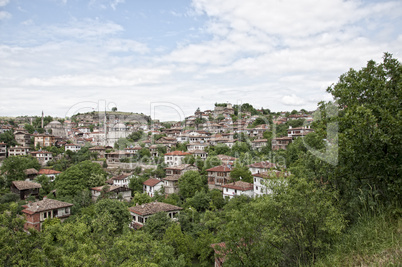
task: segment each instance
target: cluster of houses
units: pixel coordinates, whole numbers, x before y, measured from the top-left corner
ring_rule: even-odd
[[[186,117],[184,121],[173,124],[171,128],[166,128],[160,123],[156,122],[150,125],[143,123],[134,123],[122,120],[117,117],[112,120],[96,121],[90,116],[86,116],[78,122],[66,121],[62,122],[54,121],[43,127],[47,131],[43,134],[29,134],[20,124],[17,129],[0,123],[0,133],[12,130],[18,146],[9,147],[4,143],[0,143],[0,159],[11,156],[28,155],[35,157],[42,166],[46,166],[48,162],[55,158],[53,153],[41,149],[52,146],[64,147],[65,151],[77,152],[85,146],[91,146],[89,150],[97,154],[99,159],[103,159],[109,164],[120,164],[127,158],[135,157],[144,148],[149,150],[151,157],[164,157],[166,177],[162,178],[150,178],[143,183],[143,192],[152,197],[157,193],[167,195],[179,193],[178,183],[182,175],[188,171],[198,171],[197,167],[186,162],[185,158],[191,155],[200,160],[206,160],[208,156],[206,147],[221,144],[231,148],[238,141],[237,136],[241,135],[247,137],[249,145],[255,150],[260,150],[269,145],[273,150],[284,149],[296,138],[307,134],[313,131],[309,126],[293,128],[289,127],[287,136],[272,139],[272,143],[268,143],[263,137],[264,132],[270,130],[271,124],[261,124],[255,127],[250,127],[259,116],[246,112],[237,115],[237,120],[233,120],[234,110],[231,104],[215,106],[214,110],[201,111],[197,109],[193,116]],[[208,188],[221,190],[223,197],[231,198],[242,195],[256,197],[270,193],[269,183],[279,177],[287,177],[287,172],[278,168],[275,164],[267,161],[259,162],[247,165],[253,177],[253,182],[249,183],[241,180],[233,181],[230,174],[233,169],[236,158],[225,155],[218,155],[221,165],[207,169]],[[62,220],[70,216],[72,204],[45,198],[43,200],[27,204],[22,212],[26,215],[25,229],[33,228],[41,231],[43,221],[49,218],[58,218]],[[90,188],[94,202],[100,197],[106,197],[126,201],[131,201],[131,190],[128,185],[131,179],[137,178],[131,173],[122,173],[107,180],[107,185]],[[174,221],[182,208],[176,206],[158,202],[154,202],[135,206],[129,209],[132,216],[132,222],[130,226],[137,229],[143,226],[149,217],[158,212],[164,212]],[[41,185],[32,180],[38,175],[47,175],[53,182],[61,172],[44,168],[38,171],[34,169],[25,170],[27,181],[14,181],[11,186],[11,191],[19,195],[22,200],[30,196],[38,197]],[[121,138],[125,138],[132,133],[140,130],[146,133],[149,138],[136,146],[113,149],[114,144]],[[311,116],[307,114],[295,114],[295,115],[275,117],[273,123],[278,124],[284,123],[288,120],[301,119],[312,122]],[[173,150],[178,144],[186,144],[187,152]],[[160,146],[166,147],[167,153],[160,155]],[[157,140],[153,136],[163,136]]]

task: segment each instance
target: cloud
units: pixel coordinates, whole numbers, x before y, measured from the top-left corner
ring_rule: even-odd
[[[9,0],[0,0],[0,7],[6,6],[9,2]]]
[[[291,95],[287,95],[283,97],[281,102],[285,105],[290,106],[301,106],[306,103],[305,102],[304,99],[301,98],[293,94]]]
[[[11,18],[13,16],[8,12],[4,11],[0,11],[0,20],[3,20]]]

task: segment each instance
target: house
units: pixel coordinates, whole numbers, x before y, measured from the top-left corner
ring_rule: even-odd
[[[7,144],[5,143],[0,143],[0,159],[2,159],[6,158],[7,154]]]
[[[131,189],[127,187],[123,186],[111,185],[105,185],[103,186],[95,187],[91,188],[92,200],[95,201],[101,196],[102,192],[102,191],[109,196],[107,197],[113,199],[118,199],[120,195],[122,200],[129,201],[131,200]]]
[[[108,164],[113,163],[120,163],[121,161],[121,159],[129,158],[132,154],[128,153],[129,152],[119,150],[119,151],[112,152],[108,153],[105,153],[106,161]]]
[[[199,157],[203,160],[207,160],[206,159],[208,155],[208,153],[206,151],[202,150],[192,150],[194,151],[189,151],[194,157],[194,158],[198,159],[196,158]]]
[[[311,126],[304,127],[300,127],[292,128],[292,126],[289,126],[289,129],[287,130],[288,134],[288,137],[291,137],[293,140],[298,137],[302,137],[310,133],[315,131],[309,127]]]
[[[178,181],[181,175],[179,174],[174,174],[176,175],[171,175],[164,178],[161,180],[164,182],[164,186],[165,194],[167,195],[175,193],[176,195],[179,191],[178,185]]]
[[[38,175],[44,175],[50,178],[51,179],[49,180],[53,182],[57,176],[62,172],[50,169],[40,169],[38,173]]]
[[[272,141],[272,150],[277,150],[281,149],[286,150],[287,146],[292,142],[292,137],[282,137],[278,138],[273,138]]]
[[[31,142],[31,135],[25,131],[15,131],[14,134],[15,139],[18,144],[22,146],[29,146]]]
[[[203,143],[193,142],[195,143],[191,143],[187,144],[187,150],[190,152],[196,150],[206,150],[204,149],[210,145],[207,143]]]
[[[143,182],[143,191],[151,197],[153,197],[154,196],[156,192],[160,192],[160,189],[161,191],[163,185],[163,181],[160,180],[155,178],[151,178]]]
[[[27,198],[27,197],[31,195],[35,197],[38,197],[40,188],[42,187],[41,184],[29,181],[13,181],[10,188],[11,192],[19,195],[21,200],[23,200]]]
[[[236,181],[236,182],[223,185],[222,186],[223,193],[223,197],[229,197],[230,199],[234,197],[235,196],[245,195],[251,197],[254,195],[253,184],[242,181]]]
[[[42,231],[42,223],[47,219],[58,218],[62,221],[71,215],[71,208],[73,204],[52,199],[44,198],[43,200],[25,205],[22,206],[26,209],[22,210],[22,212],[25,216],[26,222],[24,225],[24,229],[27,230],[30,228],[36,229],[38,231]]]
[[[29,155],[31,150],[30,147],[24,146],[14,146],[16,147],[12,147],[8,148],[8,155],[9,157],[14,156],[20,156]]]
[[[211,244],[211,246],[214,250],[215,256],[215,260],[214,267],[222,267],[224,262],[225,262],[226,252],[225,250],[226,246],[225,242],[223,242],[219,243]]]
[[[47,164],[47,163],[53,159],[53,154],[51,152],[45,151],[33,151],[35,152],[30,152],[33,157],[37,159],[39,163],[43,166]]]
[[[217,156],[222,163],[222,165],[229,165],[234,164],[234,163],[237,158],[221,154],[219,155],[217,155]]]
[[[105,158],[105,154],[106,148],[103,146],[94,146],[96,147],[92,147],[88,149],[92,152],[94,152],[98,153],[98,157],[101,158]]]
[[[266,172],[272,168],[275,168],[276,166],[276,164],[268,161],[262,161],[260,162],[259,162],[248,165],[249,169],[252,174]]]
[[[267,146],[267,141],[269,140],[265,139],[257,139],[252,141],[252,149],[260,151],[262,148]]]
[[[130,213],[133,219],[130,227],[137,229],[142,227],[146,222],[148,218],[159,212],[164,212],[169,218],[173,220],[177,220],[177,217],[182,209],[182,208],[177,206],[161,202],[154,201],[156,202],[146,203],[141,205],[137,205],[129,208]]]
[[[131,173],[125,173],[118,175],[111,178],[106,182],[110,183],[115,186],[119,186],[128,187],[129,185],[130,180],[133,176],[133,174]]]
[[[208,186],[209,190],[216,189],[222,190],[222,185],[227,184],[231,180],[230,176],[231,168],[230,168],[226,166],[217,166],[206,170],[208,174]]]
[[[193,170],[198,170],[198,168],[192,165],[188,164],[181,164],[183,165],[174,166],[165,168],[166,172],[166,176],[177,175],[181,175],[188,171]]]
[[[41,134],[39,135],[34,135],[34,146],[37,147],[50,147],[54,145],[56,141],[55,136],[51,135]]]
[[[82,147],[82,145],[76,144],[66,144],[65,147],[65,151],[68,151],[69,150],[73,152],[78,152]]]
[[[168,167],[180,165],[185,163],[184,160],[185,156],[190,155],[191,155],[191,153],[180,151],[171,151],[173,152],[166,153],[164,156],[164,160]]]
[[[36,169],[32,168],[24,170],[24,174],[25,173],[27,179],[25,180],[31,180],[35,179],[38,174],[38,171]]]
[[[253,174],[253,183],[254,197],[256,197],[267,194],[272,194],[272,190],[268,188],[274,181],[278,181],[276,180],[281,177],[284,177],[288,174],[277,171],[268,171],[270,172],[257,173]]]

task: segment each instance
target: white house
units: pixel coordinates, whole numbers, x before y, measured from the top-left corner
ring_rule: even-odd
[[[276,164],[268,161],[262,161],[260,162],[259,162],[248,165],[250,172],[253,174],[266,172],[272,168],[275,168],[276,166]]]
[[[168,217],[173,220],[177,220],[178,215],[183,208],[176,206],[170,204],[154,201],[156,202],[146,203],[141,205],[137,205],[129,208],[130,213],[132,217],[131,227],[137,229],[142,227],[146,222],[148,218],[159,212],[165,212]]]
[[[151,197],[153,197],[154,196],[156,192],[160,192],[163,186],[163,181],[160,180],[155,178],[151,178],[143,182],[143,191]]]
[[[125,173],[115,176],[108,180],[108,182],[110,181],[112,185],[117,186],[121,186],[128,187],[129,185],[130,180],[133,176],[133,174],[131,173]]]
[[[95,187],[91,188],[92,199],[95,201],[98,199],[102,192],[103,189],[105,193],[109,195],[109,198],[113,199],[117,199],[120,195],[122,199],[126,201],[130,201],[131,197],[131,189],[127,187],[111,185],[112,186],[109,186],[104,189],[105,186],[103,186]]]
[[[44,175],[50,178],[51,181],[53,182],[56,178],[61,172],[59,171],[54,170],[50,169],[40,169],[38,173],[38,175]]]
[[[236,181],[236,182],[223,185],[222,184],[222,189],[223,197],[229,197],[230,199],[234,197],[234,196],[247,195],[245,196],[253,197],[254,193],[253,188],[253,184],[241,181]]]
[[[44,166],[50,161],[53,159],[53,154],[51,152],[45,151],[33,151],[35,152],[30,152],[33,157],[37,159],[40,164]]]
[[[164,156],[164,160],[168,167],[172,166],[176,166],[181,165],[185,163],[183,160],[187,155],[191,155],[191,153],[180,151],[171,151],[173,152],[166,153]]]
[[[256,197],[267,194],[271,194],[272,190],[270,189],[270,185],[280,180],[278,178],[286,176],[286,172],[285,174],[281,172],[277,171],[271,171],[269,172],[259,173],[253,174],[253,183],[254,197]]]
[[[65,151],[69,150],[73,152],[75,152],[79,151],[82,147],[82,145],[76,144],[66,144],[65,147]]]

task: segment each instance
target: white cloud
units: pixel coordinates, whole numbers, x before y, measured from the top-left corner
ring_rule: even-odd
[[[305,100],[299,97],[294,94],[290,95],[287,95],[283,97],[281,102],[285,105],[290,106],[301,106],[305,104]]]
[[[9,2],[9,0],[0,0],[0,7],[6,6]]]
[[[13,16],[8,12],[4,11],[0,11],[0,20],[3,20],[11,18]]]

